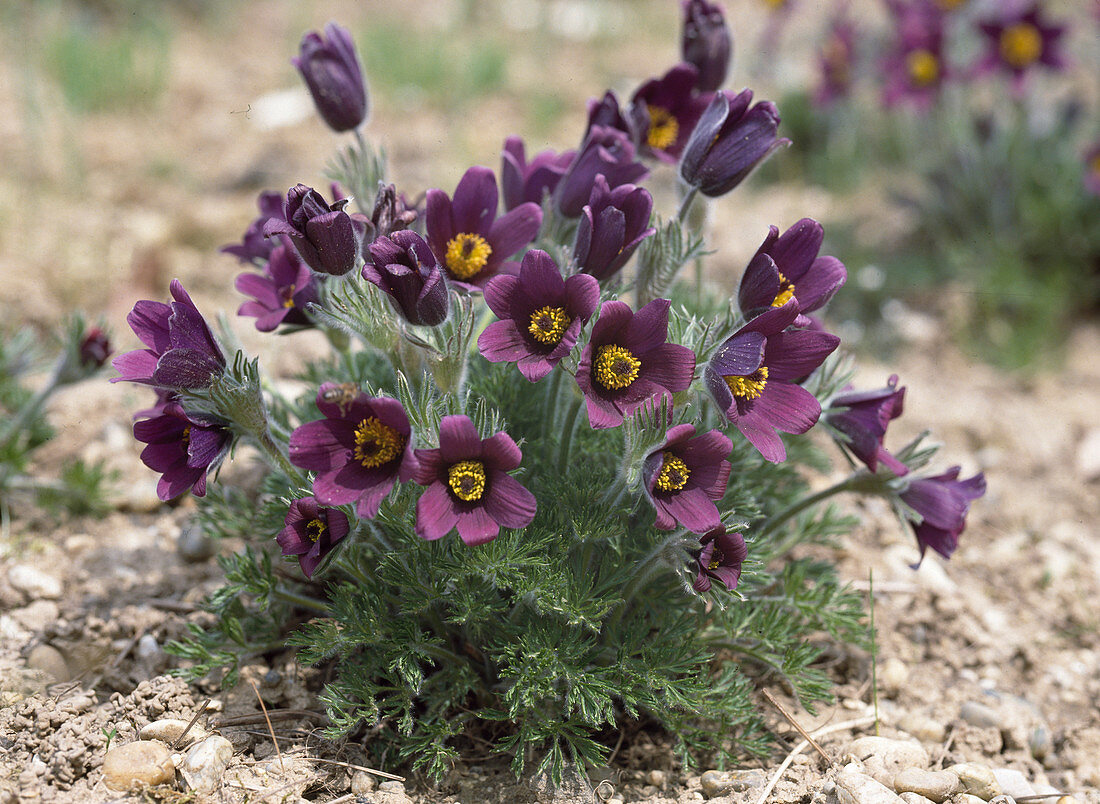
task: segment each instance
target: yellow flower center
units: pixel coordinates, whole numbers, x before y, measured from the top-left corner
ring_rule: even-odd
[[[955,10],[964,4],[968,0],[937,0],[937,4],[942,10],[947,11]]]
[[[377,467],[391,461],[400,454],[405,445],[405,437],[392,428],[382,423],[375,417],[369,417],[360,421],[354,432],[355,447],[354,458],[367,468]]]
[[[320,537],[324,534],[327,529],[325,524],[319,519],[312,519],[306,526],[306,534],[309,539],[315,543],[319,541]]]
[[[783,8],[787,4],[788,0],[763,0],[764,4],[768,7],[773,10],[777,10]]]
[[[655,487],[662,491],[677,491],[682,489],[686,484],[691,474],[690,470],[684,461],[666,450],[662,458],[662,466],[655,482]]]
[[[564,333],[571,323],[571,319],[563,308],[546,306],[534,312],[531,317],[528,329],[531,335],[540,342],[546,344],[556,344],[560,342]]]
[[[781,307],[795,297],[795,287],[780,271],[779,276],[780,283],[779,289],[772,303],[771,307]]]
[[[641,361],[625,348],[617,345],[607,345],[599,348],[594,363],[594,372],[596,380],[608,390],[618,390],[628,387],[638,376],[641,366]]]
[[[485,490],[486,476],[483,463],[477,461],[462,461],[450,467],[448,474],[448,484],[455,495],[460,499],[467,502],[478,501],[483,495]]]
[[[191,428],[192,426],[188,425],[184,428],[181,439],[184,446],[187,447],[189,444]]]
[[[470,233],[460,233],[447,242],[445,262],[447,268],[458,280],[466,280],[478,274],[486,265],[492,253],[492,248],[481,235]]]
[[[1095,156],[1093,156],[1089,163],[1090,168],[1092,173],[1100,175],[1100,152]]]
[[[1041,33],[1032,25],[1021,22],[1003,29],[1000,38],[999,47],[1002,58],[1010,65],[1015,68],[1024,68],[1035,62],[1042,55],[1043,43]]]
[[[663,107],[649,106],[648,111],[650,118],[650,125],[647,137],[647,144],[654,149],[664,150],[670,147],[676,142],[679,131],[679,125],[676,117]]]
[[[744,400],[752,400],[761,396],[767,384],[768,370],[766,366],[762,366],[748,376],[724,376],[723,378],[735,397]]]
[[[715,545],[710,561],[706,567],[710,570],[714,570],[720,567],[724,558],[724,555],[718,546]]]
[[[282,306],[289,309],[294,307],[293,295],[295,291],[295,285],[292,284],[283,291],[284,299]]]
[[[912,84],[918,87],[926,87],[935,83],[938,79],[940,72],[939,62],[935,54],[925,49],[917,49],[907,53],[906,60],[907,71]]]

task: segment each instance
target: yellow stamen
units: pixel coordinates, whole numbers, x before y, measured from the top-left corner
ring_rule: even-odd
[[[721,566],[724,556],[720,549],[716,544],[715,546],[710,561],[707,567],[710,570],[714,570]]]
[[[649,106],[648,111],[650,118],[650,125],[647,137],[647,143],[651,148],[663,150],[669,148],[676,142],[679,131],[679,125],[676,117],[663,107]]]
[[[599,347],[594,364],[594,374],[597,381],[606,388],[610,390],[618,390],[628,387],[638,376],[641,366],[641,361],[625,348],[617,345],[607,345]]]
[[[662,456],[662,466],[654,485],[657,489],[663,491],[677,491],[682,489],[686,484],[691,474],[690,470],[684,461],[666,450]]]
[[[285,297],[282,306],[289,309],[294,307],[293,295],[295,291],[295,285],[292,284],[285,289],[283,293]]]
[[[771,305],[773,307],[781,307],[789,301],[795,296],[795,287],[780,271],[779,276],[780,283],[779,289]]]
[[[767,384],[768,370],[767,366],[762,366],[748,376],[724,376],[723,378],[735,397],[744,400],[752,400],[761,396]]]
[[[939,61],[935,54],[925,49],[917,49],[908,53],[906,57],[907,72],[912,84],[922,88],[932,85],[938,80],[940,72]]]
[[[1000,35],[999,46],[1001,56],[1008,64],[1015,68],[1024,68],[1035,62],[1042,55],[1043,45],[1042,34],[1032,25],[1021,22],[1004,29]]]
[[[942,10],[947,11],[955,10],[964,4],[968,0],[937,0],[937,4]]]
[[[182,435],[182,442],[185,447],[189,445],[191,426],[187,425],[184,429]]]
[[[484,493],[486,481],[486,476],[483,463],[477,461],[462,461],[450,467],[448,474],[448,483],[455,496],[464,501],[469,502],[480,500]]]
[[[571,319],[566,313],[565,308],[545,306],[534,312],[531,317],[528,329],[531,335],[540,342],[546,344],[556,344],[560,342],[564,333],[571,323]]]
[[[367,468],[373,468],[384,464],[399,456],[405,445],[405,437],[392,428],[382,423],[375,417],[369,417],[360,421],[354,432],[355,445],[354,458]]]
[[[319,519],[312,519],[306,526],[306,534],[309,539],[315,543],[319,541],[320,537],[324,534],[327,529],[325,524]]]
[[[445,263],[447,268],[453,276],[460,280],[466,280],[478,274],[486,265],[492,253],[492,248],[481,235],[470,233],[460,233],[448,241],[446,248]]]

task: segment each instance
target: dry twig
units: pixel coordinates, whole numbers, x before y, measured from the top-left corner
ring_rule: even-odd
[[[787,768],[793,762],[794,758],[811,745],[808,741],[803,740],[791,751],[776,771],[758,799],[756,804],[764,804]],[[831,733],[859,728],[875,723],[875,718],[870,716],[829,726],[816,731],[816,737],[821,737]]]
[[[819,754],[831,765],[833,760],[785,708],[766,688],[761,691],[766,698],[780,713]]]

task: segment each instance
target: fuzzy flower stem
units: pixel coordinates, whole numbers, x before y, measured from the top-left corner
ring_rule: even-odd
[[[330,610],[328,606],[324,601],[301,594],[282,587],[276,587],[272,592],[272,596],[281,601],[298,607],[307,609],[324,614],[329,614]]]
[[[566,415],[560,447],[558,462],[559,471],[562,475],[568,471],[569,459],[573,437],[576,430],[578,417],[583,405],[583,396],[576,396],[572,401]]]
[[[764,538],[770,535],[786,522],[803,511],[841,492],[854,491],[869,493],[881,493],[881,483],[876,481],[874,475],[862,470],[856,472],[841,482],[798,500],[786,508],[766,519],[755,531],[756,542],[763,542]],[[773,555],[782,555],[794,546],[798,540],[797,535],[776,543]]]
[[[677,220],[682,224],[685,222],[693,202],[698,192],[698,187],[691,187],[684,196],[677,213]]]
[[[553,371],[549,382],[547,385],[547,396],[541,425],[543,437],[547,434],[548,429],[552,428],[555,419],[562,381],[562,377],[565,372],[561,367]]]

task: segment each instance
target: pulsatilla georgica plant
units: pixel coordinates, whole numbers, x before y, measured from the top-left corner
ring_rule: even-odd
[[[958,480],[958,469],[916,480],[932,452],[913,444],[891,455],[883,445],[887,423],[900,413],[904,389],[848,390],[837,337],[813,316],[845,282],[841,260],[821,255],[823,228],[810,218],[765,233],[740,286],[718,293],[678,277],[706,254],[696,212],[706,199],[729,192],[785,143],[775,105],[715,87],[727,73],[728,32],[716,6],[686,3],[686,61],[647,83],[624,104],[612,92],[593,102],[576,150],[529,154],[520,137],[505,138],[499,179],[489,167],[469,167],[454,189],[400,190],[386,181],[384,156],[365,140],[366,85],[350,33],[335,24],[305,37],[296,63],[328,125],[355,137],[334,162],[335,185],[325,193],[296,182],[285,195],[265,192],[242,242],[224,249],[249,267],[236,284],[249,298],[239,309],[263,332],[321,329],[332,346],[331,357],[304,368],[305,395],[289,400],[262,379],[258,360],[227,352],[178,281],[169,303],[139,302],[129,321],[147,348],[116,359],[122,379],[154,386],[159,397],[133,428],[165,499],[189,491],[202,499],[197,518],[208,533],[248,539],[244,552],[224,560],[228,584],[207,602],[218,624],[172,647],[196,676],[223,669],[231,683],[240,660],[291,645],[301,661],[333,667],[323,694],[334,737],[370,730],[369,746],[439,777],[474,743],[512,757],[515,771],[548,770],[559,779],[564,762],[603,762],[622,723],[641,720],[668,731],[686,761],[766,752],[769,739],[753,703],[754,684],[783,683],[810,706],[831,692],[811,633],[862,641],[862,604],[825,562],[789,559],[791,547],[847,531],[854,523],[821,501],[844,490],[885,496],[910,523],[921,547],[950,555],[983,479]],[[256,447],[269,466],[258,501],[207,478],[239,440]],[[807,434],[819,422],[841,447],[852,474],[813,495],[802,475],[824,459]],[[678,210],[662,218],[645,183],[653,170],[667,170],[680,189]]]

